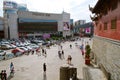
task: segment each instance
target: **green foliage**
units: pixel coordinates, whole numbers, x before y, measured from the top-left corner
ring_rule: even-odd
[[[86,45],[85,47],[86,55],[90,55],[91,50],[90,45]]]

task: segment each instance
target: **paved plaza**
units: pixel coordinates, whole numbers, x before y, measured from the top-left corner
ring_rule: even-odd
[[[79,46],[80,45],[81,45],[82,40],[77,40],[77,41],[71,42],[68,41],[64,43],[61,43],[61,44],[63,47],[65,59],[60,60],[58,56],[58,52],[59,48],[58,45],[51,46],[50,49],[48,49],[46,48],[47,53],[47,57],[45,58],[44,56],[40,56],[36,55],[37,54],[31,55],[31,54],[27,56],[28,55],[25,55],[11,59],[10,60],[0,61],[0,70],[6,70],[7,72],[7,76],[9,76],[10,70],[10,68],[9,67],[11,62],[13,62],[15,69],[15,74],[13,78],[10,80],[61,80],[59,79],[60,71],[60,67],[65,64],[67,64],[67,59],[68,55],[71,55],[72,57],[72,63],[77,69],[77,77],[82,80],[83,78],[82,68],[86,66],[84,62],[84,58],[81,54],[81,52],[79,48],[75,46],[75,43],[77,42]],[[47,67],[46,75],[43,74],[43,63],[46,63]],[[91,40],[90,42],[88,38],[87,38],[83,41],[85,42],[89,41],[89,44],[91,44]],[[69,45],[72,44],[72,49],[70,49]]]

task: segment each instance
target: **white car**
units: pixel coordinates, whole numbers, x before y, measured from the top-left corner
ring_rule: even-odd
[[[4,56],[3,56],[6,51],[0,50],[0,60],[3,60]]]
[[[25,51],[23,52],[28,52],[26,51],[30,50],[24,47],[18,47],[23,50]]]
[[[1,49],[6,50],[6,49],[10,49],[12,47],[10,45],[6,44],[2,44],[1,47]]]
[[[17,47],[18,46],[13,45],[15,44],[10,44],[11,48],[13,49]]]
[[[24,47],[28,49],[28,50],[32,50],[33,48],[29,46]]]
[[[9,59],[14,58],[14,54],[12,53],[7,53],[6,55],[6,59]]]
[[[34,49],[39,48],[39,46],[35,44],[30,44],[29,46],[33,48]]]

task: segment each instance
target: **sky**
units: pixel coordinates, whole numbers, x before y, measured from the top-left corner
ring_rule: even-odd
[[[74,20],[74,21],[81,20],[86,20],[86,22],[91,22],[90,15],[92,14],[89,10],[89,5],[92,7],[94,7],[96,3],[98,0],[11,0],[9,1],[14,1],[18,3],[27,4],[27,9],[28,7],[29,11],[41,12],[50,13],[62,13],[63,11],[69,13],[70,13],[70,18]],[[3,16],[3,1],[5,0],[0,0],[0,16]]]

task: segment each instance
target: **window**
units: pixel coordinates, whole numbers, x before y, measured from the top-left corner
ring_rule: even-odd
[[[104,30],[107,30],[107,23],[104,23]]]
[[[115,19],[111,21],[111,29],[116,29],[117,24],[116,23],[117,20]]]
[[[9,14],[7,14],[7,19],[9,19]]]

